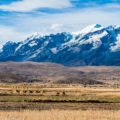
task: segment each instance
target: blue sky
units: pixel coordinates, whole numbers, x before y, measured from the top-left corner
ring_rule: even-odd
[[[116,24],[120,25],[120,0],[0,0],[0,43],[1,45],[10,40],[13,41],[20,41],[25,39],[30,35],[35,32],[39,32],[41,34],[46,34],[60,32],[64,31],[73,32],[78,31],[90,24],[100,24],[104,26],[110,25],[112,24]]]

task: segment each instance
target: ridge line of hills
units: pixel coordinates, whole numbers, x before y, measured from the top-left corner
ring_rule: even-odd
[[[45,63],[27,62],[0,62],[0,83],[32,83],[51,84],[72,84],[91,85],[97,85],[97,84],[101,85],[105,84],[108,85],[119,84],[120,78],[119,79],[120,71],[120,67],[110,66],[112,67],[102,66],[93,66],[75,67],[67,67],[59,64],[53,63]]]

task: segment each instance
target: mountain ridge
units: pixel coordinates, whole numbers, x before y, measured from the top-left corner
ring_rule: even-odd
[[[80,66],[93,65],[98,66],[102,65],[111,66],[120,66],[120,26],[117,25],[104,27],[98,24],[94,24],[94,25],[87,26],[87,27],[78,32],[74,32],[70,33],[64,32],[54,34],[46,35],[40,35],[39,33],[35,33],[35,34],[29,37],[24,41],[15,43],[16,42],[7,42],[3,47],[1,52],[0,53],[0,61],[3,62],[9,61],[22,62],[28,61],[39,62],[51,62],[61,64],[67,66]]]

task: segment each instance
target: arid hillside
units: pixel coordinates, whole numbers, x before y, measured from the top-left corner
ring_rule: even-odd
[[[58,64],[52,63],[44,63],[26,62],[19,63],[15,62],[1,62],[0,65],[0,82],[5,83],[19,83],[26,82],[31,83],[35,82],[44,83],[65,84],[101,84],[105,83],[114,84],[119,82],[120,78],[120,67],[112,67],[100,66],[98,67],[94,66],[78,67],[66,67]]]

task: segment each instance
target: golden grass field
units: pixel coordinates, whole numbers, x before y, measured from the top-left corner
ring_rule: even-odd
[[[119,87],[115,88],[107,87],[83,87],[79,85],[63,85],[55,86],[50,85],[46,86],[42,85],[35,85],[37,84],[31,85],[15,84],[9,85],[5,84],[1,84],[0,87],[0,120],[120,120],[120,89]]]
[[[111,103],[120,103],[120,87],[115,88],[109,87],[103,87],[105,86],[99,87],[83,87],[79,85],[58,85],[55,86],[51,85],[38,85],[34,84],[34,85],[13,84],[11,85],[4,84],[0,85],[0,102],[86,102]]]
[[[30,111],[14,112],[0,112],[0,120],[120,120],[120,111],[111,111],[106,110],[108,111],[103,110],[105,111],[95,110],[96,111],[90,110],[83,111],[79,110],[65,110],[67,111],[61,110],[49,110],[45,111]]]

